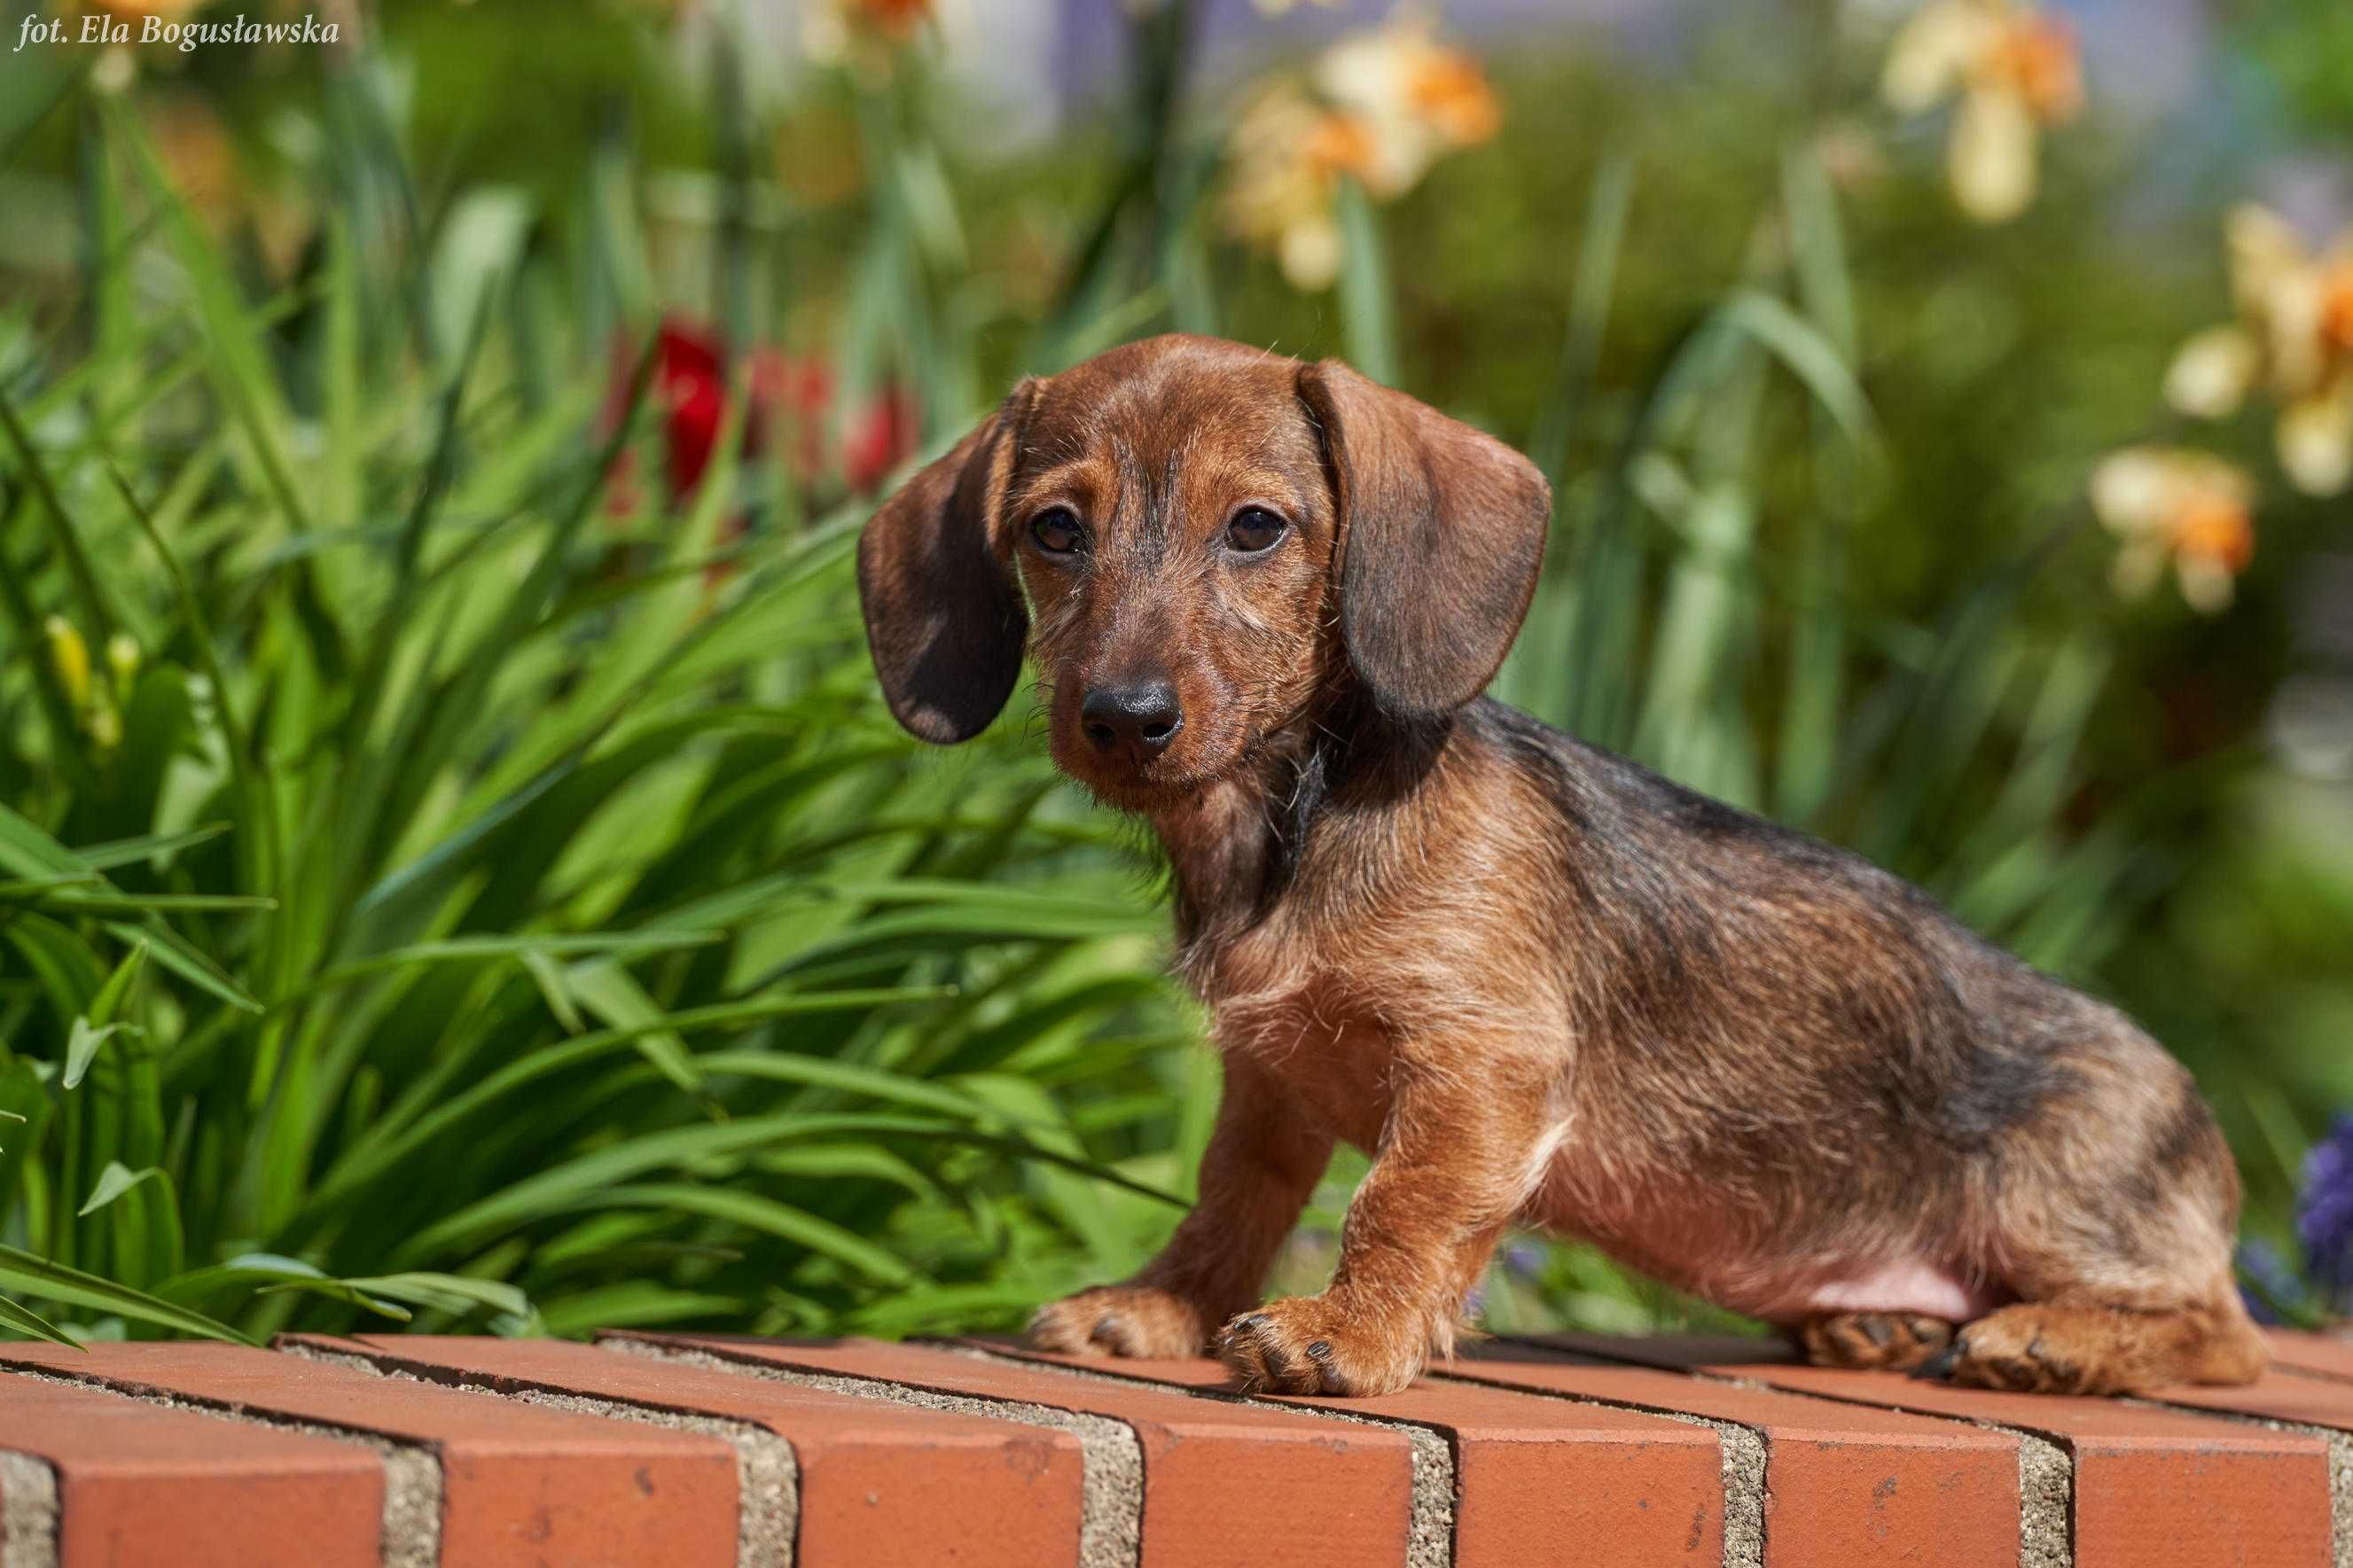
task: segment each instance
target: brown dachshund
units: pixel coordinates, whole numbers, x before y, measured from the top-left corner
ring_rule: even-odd
[[[1527,611],[1543,556],[1550,495],[1535,467],[1499,442],[1330,361],[1311,364],[1214,340],[1162,336],[1017,387],[1000,409],[883,505],[860,540],[859,583],[877,672],[893,713],[926,742],[962,742],[992,721],[1034,655],[1056,763],[1105,803],[1147,819],[1171,863],[1181,972],[1213,1012],[1226,1088],[1193,1211],[1142,1274],[1042,1309],[1030,1333],[1045,1348],[1160,1358],[1214,1350],[1252,1388],[1364,1395],[1398,1390],[1451,1345],[1463,1302],[1507,1225],[1544,1225],[1725,1306],[1788,1327],[1823,1363],[1920,1368],[1999,1389],[2105,1392],[2254,1378],[2266,1359],[2231,1278],[2237,1176],[2189,1076],[2126,1018],[1977,939],[1917,890],[1852,855],[1719,804],[1482,697]],[[1373,1154],[1323,1295],[1258,1304],[1270,1263],[1343,1138]]]

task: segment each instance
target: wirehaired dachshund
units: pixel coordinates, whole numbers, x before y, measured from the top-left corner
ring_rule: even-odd
[[[858,582],[877,676],[898,721],[927,742],[960,742],[993,721],[1033,657],[1055,763],[1103,803],[1145,819],[1166,849],[1182,974],[1212,1012],[1225,1085],[1194,1208],[1140,1275],[1044,1307],[1029,1331],[1042,1348],[1148,1358],[1214,1352],[1251,1389],[1371,1395],[1400,1389],[1451,1344],[1467,1296],[1507,1225],[1546,1226],[1715,1302],[1786,1327],[1823,1364],[1926,1370],[2000,1390],[2102,1393],[2253,1379],[2266,1361],[2231,1274],[2238,1181],[2223,1140],[2187,1073],[2127,1018],[1982,942],[1908,884],[1851,854],[1722,805],[1482,697],[1532,602],[1551,509],[1545,479],[1509,447],[1332,360],[1312,364],[1217,340],[1166,335],[1019,384],[997,411],[884,503],[860,537]],[[1323,1294],[1260,1304],[1265,1276],[1340,1139],[1372,1155]]]

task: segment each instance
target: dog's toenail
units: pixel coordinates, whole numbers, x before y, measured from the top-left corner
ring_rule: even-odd
[[[1892,1341],[1892,1327],[1883,1318],[1868,1317],[1858,1320],[1857,1326],[1860,1331],[1874,1347],[1885,1349]]]
[[[1247,1329],[1254,1331],[1264,1329],[1271,1322],[1266,1315],[1261,1313],[1252,1313],[1239,1319],[1233,1326],[1237,1329]]]
[[[1324,1340],[1318,1340],[1309,1343],[1305,1348],[1304,1352],[1310,1359],[1320,1363],[1329,1359],[1332,1352],[1329,1342]]]
[[[1961,1342],[1957,1340],[1949,1342],[1941,1350],[1916,1367],[1910,1375],[1915,1379],[1928,1381],[1943,1379],[1949,1376],[1958,1361],[1963,1349]]]

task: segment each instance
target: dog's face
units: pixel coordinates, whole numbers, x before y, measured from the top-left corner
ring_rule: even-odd
[[[1032,614],[1031,645],[1056,763],[1109,803],[1144,808],[1232,771],[1260,739],[1300,718],[1325,689],[1328,610],[1335,514],[1318,437],[1296,392],[1296,365],[1279,359],[1196,350],[1169,353],[1139,345],[1082,365],[1040,388],[1028,415],[1002,516],[1007,545]]]
[[[1055,761],[1111,805],[1149,811],[1236,771],[1269,735],[1305,723],[1349,681],[1399,719],[1437,718],[1472,698],[1494,673],[1532,595],[1550,502],[1541,477],[1510,449],[1333,362],[1312,365],[1215,340],[1166,336],[1120,348],[1048,380],[1024,382],[997,414],[885,503],[860,542],[860,585],[879,676],[900,721],[925,740],[957,742],[986,727],[1011,691],[1025,646],[1035,655]]]

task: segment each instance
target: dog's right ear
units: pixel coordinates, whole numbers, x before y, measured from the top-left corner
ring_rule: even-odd
[[[985,729],[1003,707],[1018,678],[1029,627],[1026,606],[996,534],[1022,425],[1044,384],[1032,377],[1019,384],[1003,405],[947,453],[914,475],[884,503],[862,531],[857,553],[860,596],[872,658],[888,705],[902,725],[922,740],[943,744],[965,741]]]

